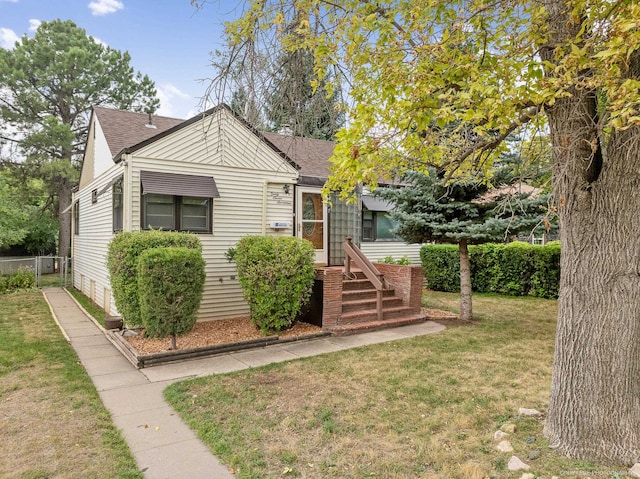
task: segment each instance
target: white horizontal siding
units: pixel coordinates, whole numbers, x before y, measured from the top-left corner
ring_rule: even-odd
[[[287,221],[293,224],[293,200],[292,187],[289,194],[284,194],[283,183],[291,184],[296,180],[291,174],[287,179],[274,178],[274,172],[225,167],[217,165],[196,164],[165,160],[160,162],[152,159],[134,157],[131,162],[132,218],[133,231],[140,229],[140,171],[148,170],[195,175],[206,175],[214,177],[221,197],[213,199],[213,234],[198,234],[203,247],[203,256],[206,262],[206,276],[205,291],[199,313],[199,319],[220,319],[248,314],[248,307],[242,297],[242,292],[236,277],[235,264],[227,261],[225,254],[230,248],[234,247],[241,237],[248,235],[293,235],[292,228],[277,230],[269,228],[270,221]]]
[[[79,222],[79,234],[73,236],[73,286],[90,296],[91,283],[94,282],[93,300],[96,304],[112,314],[118,314],[111,293],[105,299],[105,289],[111,290],[106,264],[107,250],[108,245],[114,235],[113,230],[112,201],[112,189],[108,188],[98,199],[97,203],[92,203],[92,191],[96,189],[99,193],[113,179],[122,174],[122,168],[118,165],[113,165],[107,172],[77,192],[75,196],[80,209]],[[83,277],[85,283],[80,283]]]
[[[124,158],[122,163],[95,182],[82,189],[77,195],[81,200],[81,215],[85,209],[89,216],[82,218],[75,254],[78,266],[74,273],[74,284],[78,285],[82,274],[85,278],[85,290],[88,291],[90,278],[96,282],[96,296],[102,298],[104,287],[109,287],[106,266],[106,252],[108,243],[112,237],[111,192],[102,196],[94,209],[89,207],[92,189],[106,183],[124,169],[125,185],[124,217],[125,230],[140,231],[140,174],[143,170],[214,177],[221,198],[213,199],[213,233],[199,234],[206,263],[206,276],[205,291],[198,316],[200,320],[228,318],[247,314],[249,309],[243,298],[234,263],[228,263],[225,254],[242,236],[263,234],[291,236],[293,228],[275,230],[269,227],[270,221],[287,221],[293,223],[293,186],[287,195],[282,188],[284,184],[294,185],[298,172],[231,115],[222,110],[218,117],[197,122],[159,140]],[[101,210],[108,203],[110,208]]]
[[[390,256],[397,260],[406,255],[412,265],[421,265],[420,254],[420,249],[423,244],[408,244],[400,242],[362,242],[360,248],[370,261],[378,261]]]

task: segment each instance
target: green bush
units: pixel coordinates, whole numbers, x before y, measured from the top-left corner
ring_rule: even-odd
[[[172,337],[172,350],[176,347],[176,336],[191,331],[195,323],[203,292],[205,279],[205,263],[200,251],[193,249],[170,247],[168,248],[156,248],[143,251],[140,255],[137,266],[140,312],[146,335],[150,337]]]
[[[531,293],[535,296],[543,298],[557,298],[559,291],[560,263],[560,242],[557,241],[549,243],[543,247],[533,249],[532,261],[533,265],[533,273],[531,277]]]
[[[426,281],[429,288],[437,291],[454,292],[460,292],[460,286],[459,251],[457,245],[424,245],[420,251],[420,255]]]
[[[235,250],[234,257],[237,266],[239,281],[243,289],[243,294],[250,307],[252,322],[265,334],[288,328],[292,325],[300,309],[310,298],[314,277],[314,249],[310,242],[292,237],[246,236],[239,241]]]
[[[34,289],[36,286],[36,279],[34,271],[28,268],[22,268],[22,267],[14,272],[7,275],[0,275],[0,293],[6,293],[24,289]]]
[[[529,295],[546,298],[557,298],[559,287],[560,244],[556,242],[543,246],[536,246],[521,242],[515,242],[507,244],[484,244],[469,247],[473,291],[478,292],[487,292],[508,295]],[[428,287],[434,290],[454,292],[459,291],[459,258],[457,245],[424,245],[421,250],[421,259]]]
[[[166,232],[155,230],[136,232],[122,232],[117,234],[108,245],[107,265],[110,277],[114,301],[127,327],[139,327],[143,325],[141,317],[138,293],[137,270],[138,259],[143,251],[161,247],[183,247],[196,250],[201,254],[201,245],[197,235],[187,233],[171,232]]]
[[[386,264],[403,265],[407,266],[411,264],[409,259],[407,255],[405,255],[398,259],[394,259],[394,257],[390,255],[378,260],[378,263]]]

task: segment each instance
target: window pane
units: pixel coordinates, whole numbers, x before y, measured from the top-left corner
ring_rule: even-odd
[[[181,230],[200,231],[209,231],[209,220],[210,216],[209,211],[209,199],[203,198],[183,197],[181,204]]]
[[[113,232],[121,231],[123,228],[123,197],[122,180],[121,180],[113,184],[112,192],[113,200]]]
[[[175,229],[174,206],[174,196],[149,194],[147,195],[143,195],[145,203],[145,209],[144,228],[149,228],[171,230]]]
[[[362,241],[374,241],[375,239],[373,235],[374,231],[373,230],[373,212],[363,207],[362,214]]]
[[[397,226],[397,222],[393,221],[385,212],[376,212],[376,239],[398,239],[394,233],[394,231]]]

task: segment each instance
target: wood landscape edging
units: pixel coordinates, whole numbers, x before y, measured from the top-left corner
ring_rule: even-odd
[[[266,336],[266,337],[231,343],[221,344],[190,349],[170,351],[148,354],[140,354],[122,335],[120,331],[104,330],[105,334],[107,338],[123,355],[128,360],[138,369],[151,366],[192,359],[208,357],[230,352],[263,347],[275,344],[282,344],[304,340],[314,339],[331,335],[329,332],[320,332],[307,335],[284,338],[280,338],[276,335]]]

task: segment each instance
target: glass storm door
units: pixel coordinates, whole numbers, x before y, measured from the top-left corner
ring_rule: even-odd
[[[316,190],[310,189],[298,188],[297,209],[297,227],[298,236],[311,242],[315,249],[316,255],[315,260],[316,264],[327,264],[327,246],[326,211],[326,207],[322,200],[322,195]]]

